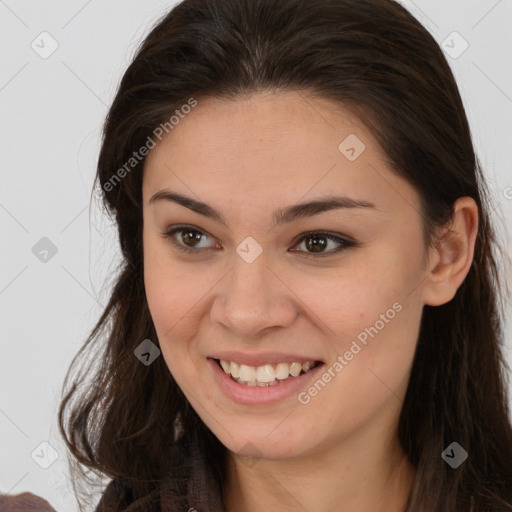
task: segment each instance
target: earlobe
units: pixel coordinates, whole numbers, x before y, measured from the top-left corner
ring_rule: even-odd
[[[475,201],[469,197],[462,197],[455,202],[452,221],[447,227],[443,228],[435,249],[435,256],[432,261],[423,291],[423,300],[426,305],[438,306],[446,303],[453,299],[458,289],[466,277],[472,265],[474,253],[474,248],[478,230],[478,207]]]

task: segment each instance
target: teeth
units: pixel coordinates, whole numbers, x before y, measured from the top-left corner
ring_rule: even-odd
[[[249,382],[255,382],[256,380],[256,368],[241,364],[239,370],[239,378],[244,381]]]
[[[289,364],[285,363],[279,363],[276,367],[276,378],[280,380],[282,380],[286,379],[289,375]]]
[[[271,382],[275,380],[275,373],[274,368],[270,365],[265,365],[257,368],[256,375],[256,380],[260,383],[266,383]]]
[[[239,379],[234,379],[239,383],[245,385],[251,386],[266,387],[273,386],[278,384],[280,383],[276,380],[273,381],[268,383],[252,382],[245,382],[238,378]]]
[[[290,367],[290,375],[294,376],[292,377],[297,377],[300,373],[302,370],[302,364],[297,362],[294,362]]]
[[[239,374],[240,366],[238,363],[232,362],[230,364],[230,372],[233,378],[239,378]]]
[[[309,361],[302,364],[302,371],[307,372],[313,367],[314,363],[313,363]]]
[[[278,384],[281,381],[298,376],[302,373],[306,373],[315,366],[314,361],[309,361],[302,363],[296,362],[290,363],[279,363],[276,365],[267,364],[259,367],[253,367],[224,360],[220,360],[220,364],[226,374],[230,374],[234,380],[242,384],[253,386],[265,387]]]

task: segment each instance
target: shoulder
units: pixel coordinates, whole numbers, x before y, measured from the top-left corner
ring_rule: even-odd
[[[95,512],[105,512],[113,510],[122,510],[133,502],[133,493],[131,484],[125,480],[120,478],[112,479],[103,492],[99,502],[94,511]]]
[[[131,479],[124,479],[117,477],[111,480],[103,492],[94,512],[150,512],[154,510],[189,510],[189,488],[191,476],[195,474],[196,469],[192,463],[194,451],[194,447],[185,440],[174,444],[169,451],[168,466],[161,476],[160,480],[154,484],[137,486]],[[205,507],[205,511],[210,510]]]
[[[0,495],[0,508],[2,512],[56,512],[56,510],[44,499],[38,496],[28,492],[16,495]]]

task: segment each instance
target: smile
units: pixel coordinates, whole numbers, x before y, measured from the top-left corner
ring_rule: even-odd
[[[274,386],[282,382],[301,376],[308,372],[318,364],[315,361],[297,362],[288,363],[284,362],[273,365],[267,364],[255,367],[230,361],[216,359],[217,364],[235,381],[240,384],[247,386],[254,386],[265,387]]]

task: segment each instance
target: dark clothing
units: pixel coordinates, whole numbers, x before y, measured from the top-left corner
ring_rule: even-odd
[[[26,492],[18,495],[0,495],[0,512],[56,512],[54,508],[44,499],[31,493]]]
[[[224,512],[221,503],[220,494],[212,479],[206,475],[204,460],[195,449],[189,458],[190,464],[188,478],[184,480],[181,476],[176,476],[176,471],[170,471],[160,482],[155,490],[142,498],[134,500],[131,485],[120,480],[112,480],[105,490],[95,512],[208,512]]]
[[[198,448],[193,446],[188,448],[177,446],[174,461],[170,462],[169,470],[152,491],[135,500],[132,483],[117,477],[108,484],[94,512],[223,512],[218,485],[208,473],[204,459]],[[46,500],[29,493],[12,496],[0,496],[0,512],[57,512]]]

